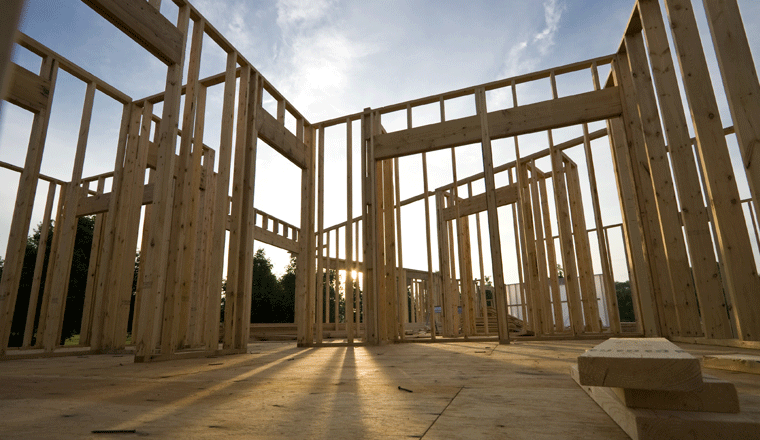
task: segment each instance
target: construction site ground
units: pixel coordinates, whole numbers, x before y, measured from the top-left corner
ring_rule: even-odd
[[[520,341],[507,345],[471,341],[435,344],[408,343],[381,346],[298,348],[294,342],[251,342],[247,354],[135,364],[132,354],[113,354],[0,361],[0,439],[56,438],[64,439],[145,437],[186,439],[207,438],[313,439],[392,439],[413,438],[436,439],[624,439],[629,438],[571,378],[567,370],[580,354],[602,341],[597,340],[571,341]],[[743,412],[760,414],[760,375],[717,370],[703,371],[736,384]],[[759,353],[751,350],[700,345],[677,344],[694,355],[733,353]]]

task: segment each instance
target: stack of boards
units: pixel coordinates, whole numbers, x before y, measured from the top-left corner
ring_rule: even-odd
[[[760,420],[751,414],[741,413],[736,388],[732,383],[702,374],[699,360],[663,338],[628,339],[611,338],[578,357],[578,364],[571,366],[571,376],[607,414],[634,440],[659,439],[760,439]]]

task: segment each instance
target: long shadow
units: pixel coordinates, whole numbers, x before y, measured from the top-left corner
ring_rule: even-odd
[[[367,409],[361,398],[361,390],[359,384],[359,377],[357,373],[358,366],[356,362],[355,347],[346,347],[337,387],[333,396],[332,413],[329,417],[330,423],[328,433],[346,432],[352,438],[360,439],[369,437],[364,417],[364,413]]]
[[[103,392],[93,395],[91,382],[89,392],[82,395],[87,398],[86,403],[80,406],[68,405],[66,417],[88,416],[99,413],[108,402],[130,402],[133,409],[136,402],[154,402],[140,406],[139,413],[122,420],[105,422],[84,428],[102,430],[136,430],[140,432],[150,431],[151,427],[169,425],[176,422],[177,417],[185,417],[184,412],[190,407],[205,400],[212,400],[220,405],[240,398],[239,393],[258,387],[257,378],[291,365],[285,363],[291,360],[302,359],[314,353],[315,349],[291,347],[261,356],[245,354],[215,358],[193,359],[162,362],[161,365],[128,363],[128,357],[119,367],[113,366],[110,370],[111,374],[122,366],[128,369],[118,374],[98,377],[74,376],[63,380],[77,381],[81,380],[100,381]],[[153,375],[151,369],[164,371],[173,366],[178,368],[169,374]],[[127,380],[130,384],[128,392],[123,392],[124,387],[115,386]],[[198,419],[191,417],[187,421],[188,426]],[[139,376],[140,372],[146,372],[148,376]],[[220,379],[212,376],[230,376]],[[133,374],[124,374],[131,369]],[[70,399],[71,395],[61,396]],[[77,423],[77,429],[83,424]],[[90,434],[86,431],[80,434]]]

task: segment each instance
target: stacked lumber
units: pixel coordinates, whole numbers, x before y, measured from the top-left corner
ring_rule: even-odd
[[[699,360],[664,338],[620,339],[612,338],[589,350],[578,358],[578,364],[571,366],[571,376],[608,415],[634,440],[653,439],[729,439],[760,438],[760,420],[749,414],[740,412],[738,396],[735,387],[732,383],[702,374]]]
[[[489,333],[496,333],[498,328],[498,324],[496,310],[494,307],[487,307]],[[508,324],[510,332],[521,332],[524,327],[524,321],[512,315],[508,315]],[[475,317],[476,333],[478,334],[485,333],[485,319],[481,316]]]
[[[719,369],[740,372],[756,374],[760,374],[760,356],[745,354],[725,354],[723,355],[705,355],[703,358],[703,364],[705,368]]]

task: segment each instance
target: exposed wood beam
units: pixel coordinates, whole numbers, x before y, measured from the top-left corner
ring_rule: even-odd
[[[10,63],[10,67],[8,71],[10,76],[9,86],[4,99],[24,109],[37,113],[46,108],[49,97],[50,89],[50,81],[14,63]]]
[[[155,8],[143,0],[81,0],[86,4],[167,65],[177,64],[181,61],[184,49],[182,33]]]
[[[616,88],[608,88],[599,91],[595,91],[488,113],[488,123],[492,139],[497,139],[616,117],[622,112],[619,93]],[[475,143],[481,141],[480,117],[472,116],[385,134],[377,135],[375,141],[376,160],[408,155]]]

